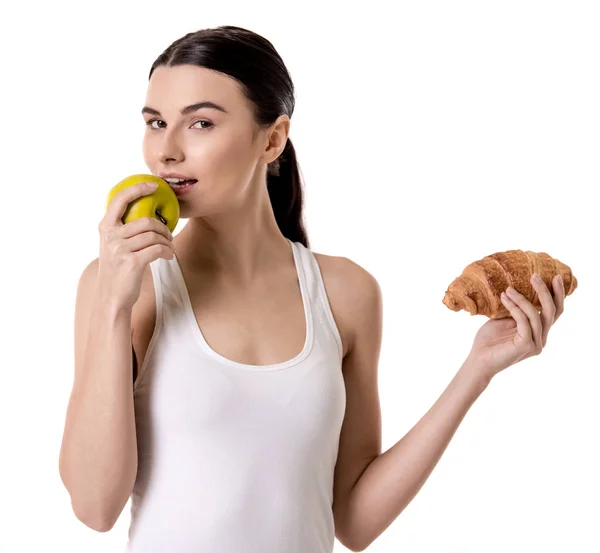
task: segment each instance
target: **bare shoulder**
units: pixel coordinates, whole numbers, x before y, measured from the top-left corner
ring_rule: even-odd
[[[344,356],[349,352],[360,324],[378,313],[381,309],[381,290],[377,279],[362,266],[346,257],[338,256],[332,256],[313,252],[319,265],[332,311],[342,338],[344,352]]]
[[[378,286],[377,281],[373,275],[359,264],[346,257],[338,256],[334,256],[313,252],[322,270],[331,273],[331,277],[335,275],[340,278],[347,284],[352,286],[357,285]]]

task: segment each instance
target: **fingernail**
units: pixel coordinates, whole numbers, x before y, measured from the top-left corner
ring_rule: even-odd
[[[537,282],[542,282],[542,280],[539,274],[535,273],[534,274],[533,276],[534,278]]]
[[[158,184],[154,182],[148,182],[147,185],[148,188],[154,189],[158,187]]]
[[[512,295],[516,295],[516,290],[512,287],[508,287],[507,289],[507,293]]]
[[[562,286],[560,287],[564,287],[564,282],[562,278],[563,277],[559,275],[558,280],[559,278],[559,284]]]

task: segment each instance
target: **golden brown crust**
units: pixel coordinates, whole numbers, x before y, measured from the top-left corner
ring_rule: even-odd
[[[454,311],[466,310],[473,315],[481,314],[496,319],[510,316],[509,311],[505,308],[500,299],[501,293],[511,286],[526,297],[540,311],[541,305],[538,296],[530,281],[534,272],[539,274],[553,296],[552,279],[557,275],[561,275],[565,289],[565,296],[572,294],[577,287],[577,280],[573,275],[570,267],[543,252],[539,253],[519,250],[510,250],[492,254],[472,263],[465,268],[462,274],[451,283],[442,301],[450,309]]]

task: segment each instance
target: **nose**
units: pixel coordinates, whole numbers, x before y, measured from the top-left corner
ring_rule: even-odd
[[[171,133],[165,132],[163,135],[163,140],[160,145],[158,157],[161,163],[176,162],[183,160],[183,151],[178,145],[176,137]]]

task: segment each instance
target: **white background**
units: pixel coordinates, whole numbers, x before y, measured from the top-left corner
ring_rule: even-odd
[[[177,37],[200,28],[231,24],[249,28],[271,40],[289,68],[298,93],[291,133],[305,180],[307,225],[313,251],[350,257],[377,277],[383,291],[384,329],[379,378],[385,452],[428,411],[462,363],[484,318],[449,311],[441,302],[447,286],[471,262],[491,253],[512,249],[544,251],[570,265],[580,282],[542,353],[502,372],[473,406],[423,489],[389,529],[368,548],[368,552],[465,553],[600,552],[599,401],[598,211],[600,100],[598,3],[573,1],[368,2],[352,9],[345,3],[169,1],[102,4],[52,2],[14,3],[2,15],[2,167],[4,192],[2,266],[2,352],[0,394],[0,552],[110,552],[123,550],[129,521],[129,503],[110,533],[97,533],[76,520],[58,474],[58,456],[73,373],[73,316],[77,282],[84,267],[98,255],[98,230],[107,190],[128,174],[147,171],[140,154],[147,75],[153,60]],[[336,541],[335,553],[347,550]]]

